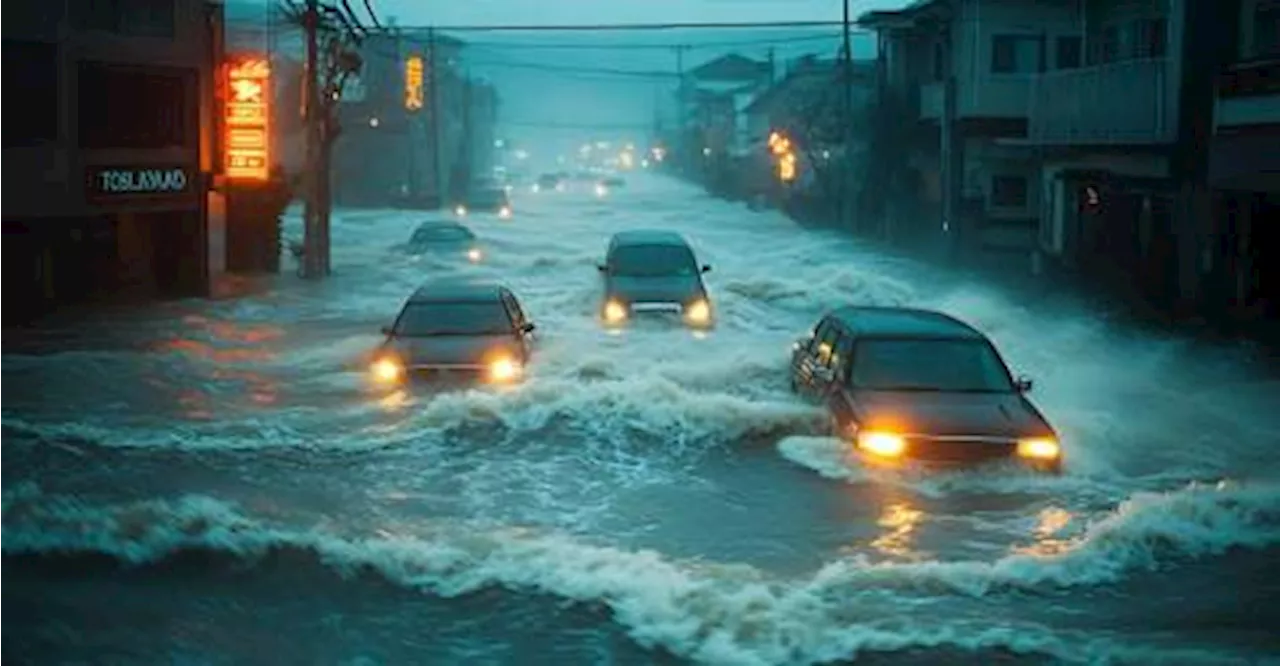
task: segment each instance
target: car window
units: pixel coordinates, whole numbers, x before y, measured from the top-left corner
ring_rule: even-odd
[[[504,293],[503,300],[511,316],[511,320],[518,325],[522,325],[526,320],[523,312],[518,302],[512,294],[508,293]]]
[[[848,363],[851,356],[853,344],[853,338],[841,331],[837,337],[833,351],[827,365],[837,371],[837,376],[841,378],[847,377]]]
[[[806,348],[811,354],[816,354],[818,345],[820,340],[834,325],[830,319],[827,318],[820,321],[811,334],[808,342]]]
[[[465,227],[455,226],[440,226],[436,227],[425,227],[417,229],[412,236],[412,242],[419,243],[453,241],[461,242],[475,240],[475,234]]]
[[[820,330],[815,338],[815,344],[812,350],[815,358],[819,365],[826,366],[830,365],[832,357],[835,352],[835,345],[839,335],[839,331],[838,327],[829,324],[824,329]]]
[[[1010,392],[1014,390],[1007,368],[989,343],[979,340],[943,339],[880,339],[859,341],[854,351],[854,360],[848,381],[851,388],[877,390],[987,392]]]
[[[407,304],[398,318],[393,330],[396,335],[411,337],[458,335],[491,335],[510,334],[513,330],[513,324],[502,300],[495,299],[490,301],[456,302],[428,302]]]
[[[469,203],[479,206],[498,205],[505,205],[507,201],[506,191],[499,189],[493,190],[486,190],[474,192],[469,196]]]
[[[692,253],[687,247],[671,245],[623,245],[615,248],[611,257],[610,270],[615,275],[629,277],[688,276],[697,275],[696,263]]]

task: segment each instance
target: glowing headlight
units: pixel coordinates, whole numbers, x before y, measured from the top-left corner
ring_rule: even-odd
[[[531,190],[533,193],[537,193],[541,191],[541,187],[539,184],[535,184],[531,186]]]
[[[457,216],[466,216],[468,211],[465,206],[460,205],[455,207],[455,211],[454,211]]]
[[[684,313],[685,317],[690,323],[699,325],[706,324],[710,321],[711,313],[709,304],[704,300],[699,300],[692,303],[685,308]]]
[[[499,212],[499,216],[503,218],[510,218],[512,214],[512,209],[508,206],[503,206]]]
[[[467,255],[468,260],[472,262],[480,262],[483,257],[482,251],[476,248],[471,248],[473,249],[468,250]]]
[[[1060,446],[1053,438],[1044,437],[1019,440],[1017,447],[1017,453],[1018,457],[1040,460],[1053,460],[1058,458],[1060,454]]]
[[[404,370],[403,365],[396,359],[389,357],[384,357],[375,361],[371,367],[371,371],[375,379],[384,383],[391,383],[399,380],[403,374]]]
[[[595,189],[595,192],[598,197],[604,197],[608,194],[608,190],[603,184],[598,184]]]
[[[888,458],[894,458],[904,454],[906,447],[906,442],[902,436],[892,433],[869,431],[864,431],[857,434],[857,448],[877,456]]]
[[[517,362],[510,359],[505,358],[496,360],[490,363],[489,368],[489,376],[491,380],[498,382],[506,382],[516,379],[521,376],[523,370],[522,365]]]
[[[628,315],[627,307],[616,301],[610,301],[606,303],[604,310],[604,317],[607,322],[614,323],[620,322],[626,319]]]

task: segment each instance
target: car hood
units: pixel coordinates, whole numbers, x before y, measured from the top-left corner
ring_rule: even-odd
[[[617,298],[626,302],[672,302],[685,303],[699,297],[705,297],[705,291],[700,279],[696,276],[625,277],[614,276],[609,279],[607,289],[609,298]]]
[[[1049,435],[1053,432],[1043,417],[1018,393],[934,393],[891,391],[860,391],[855,394],[859,422],[870,428],[884,427],[931,435],[1006,437],[1013,438]]]
[[[441,336],[419,337],[398,337],[388,341],[386,347],[397,354],[407,366],[437,364],[446,365],[481,364],[496,357],[506,355],[519,359],[519,345],[512,335],[493,335],[491,336]]]
[[[418,243],[410,242],[405,245],[405,249],[410,252],[419,254],[430,253],[455,253],[464,254],[471,249],[480,247],[473,241],[433,241]]]

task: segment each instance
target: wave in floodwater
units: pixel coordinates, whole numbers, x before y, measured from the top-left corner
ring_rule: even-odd
[[[1233,548],[1260,549],[1280,545],[1280,486],[1219,484],[1212,486],[1193,485],[1170,493],[1136,495],[1084,529],[1054,554],[1012,553],[993,561],[892,563],[874,564],[858,559],[831,562],[807,578],[780,578],[747,566],[669,559],[656,552],[622,550],[550,533],[513,527],[483,531],[445,522],[380,529],[372,525],[372,534],[322,532],[272,524],[241,513],[233,506],[202,495],[110,506],[89,506],[69,497],[45,496],[32,484],[8,492],[4,498],[3,552],[6,557],[34,557],[54,562],[66,556],[107,557],[128,565],[156,566],[193,551],[251,561],[283,552],[300,553],[342,574],[372,572],[402,586],[447,598],[491,588],[549,594],[584,604],[603,605],[635,641],[706,663],[745,664],[811,663],[849,658],[861,652],[944,646],[977,649],[998,648],[1079,663],[1211,663],[1213,655],[1192,650],[1176,651],[1054,631],[1038,625],[959,616],[884,614],[870,610],[883,595],[950,594],[968,598],[1116,582],[1136,572],[1177,566],[1183,561],[1217,555]]]

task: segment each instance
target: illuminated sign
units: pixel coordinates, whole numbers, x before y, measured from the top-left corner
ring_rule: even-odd
[[[225,113],[225,170],[227,178],[245,180],[267,180],[269,176],[269,117],[270,70],[268,62],[262,58],[250,58],[229,64],[227,68],[227,95]]]
[[[405,63],[405,76],[404,105],[407,110],[414,111],[422,109],[424,105],[424,89],[425,67],[423,59],[420,55],[413,55],[406,58]]]
[[[193,189],[194,178],[190,169],[180,166],[94,166],[88,168],[86,173],[89,199],[164,196],[178,196],[189,194]]]

